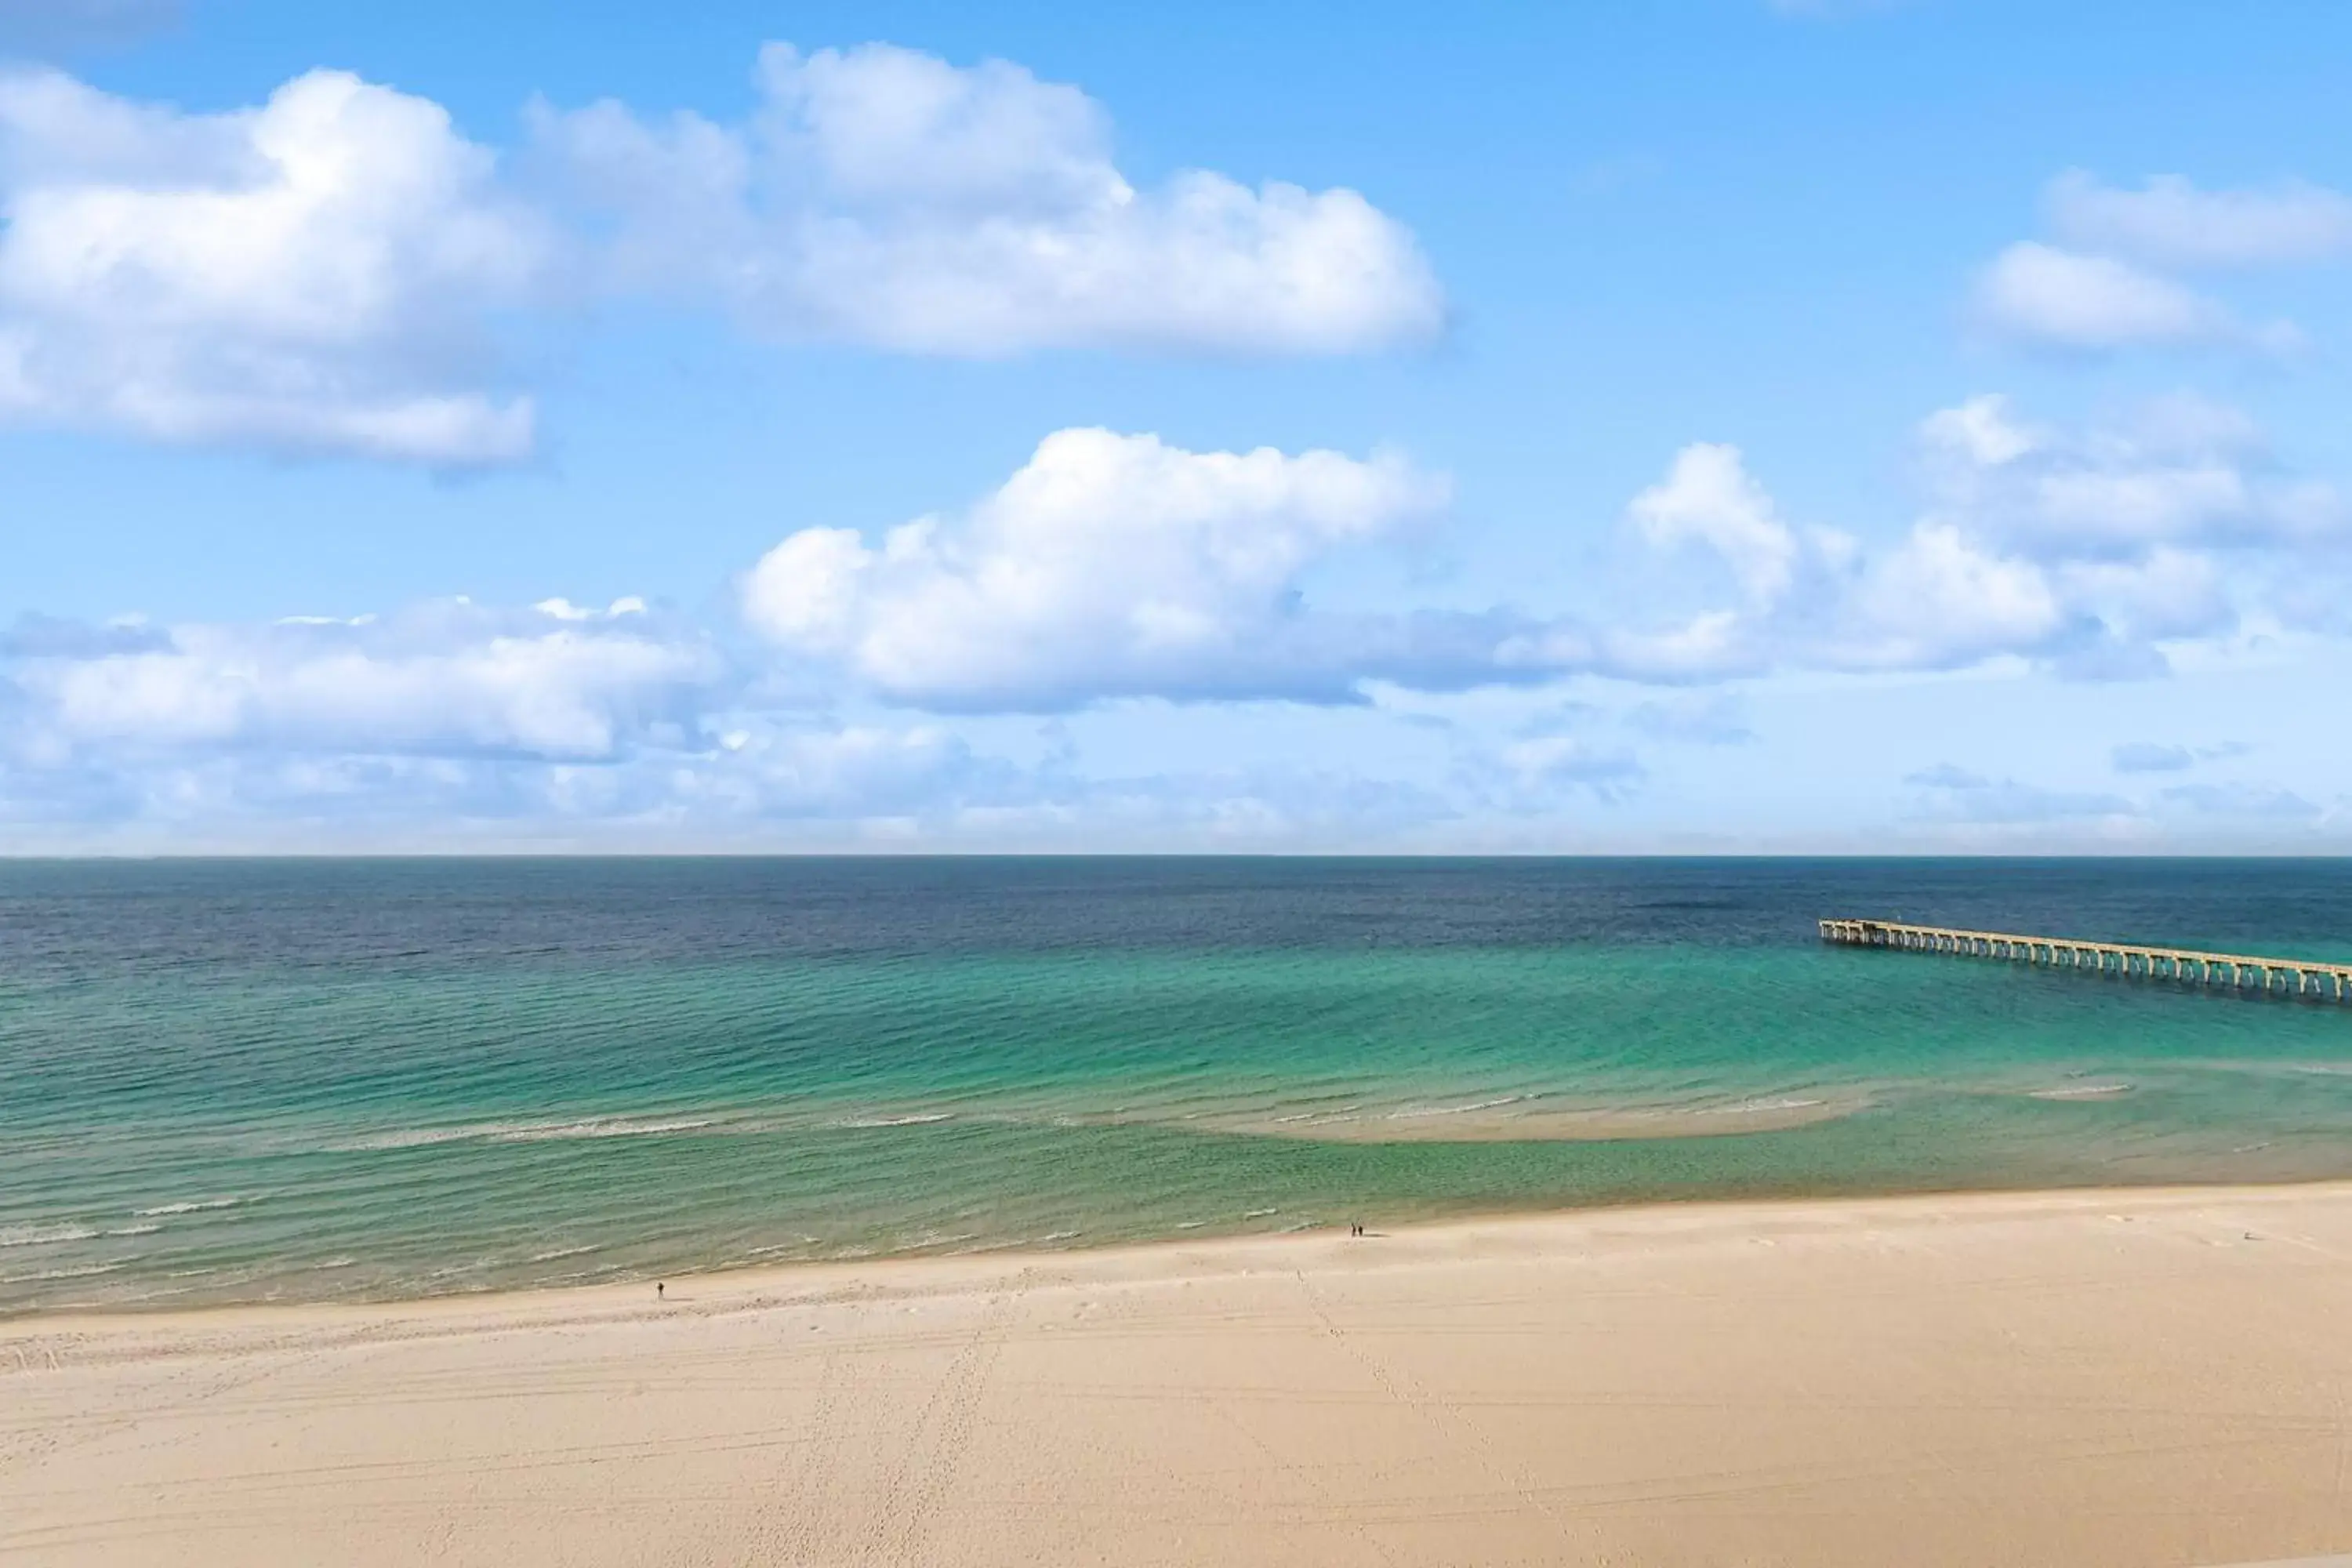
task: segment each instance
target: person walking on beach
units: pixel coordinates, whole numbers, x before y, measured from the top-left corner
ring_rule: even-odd
[[[656,1288],[657,1301],[663,1300],[665,1296],[666,1283],[657,1281]]]

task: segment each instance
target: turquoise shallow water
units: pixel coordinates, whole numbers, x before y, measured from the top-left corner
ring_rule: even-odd
[[[2352,1007],[2261,1002],[1952,958],[1824,948],[1812,921],[1851,913],[2315,957],[2352,957],[2352,868],[2335,862],[908,861],[263,862],[0,865],[0,1310],[415,1294],[565,1282],[755,1261],[1105,1241],[1658,1197],[2352,1175]]]

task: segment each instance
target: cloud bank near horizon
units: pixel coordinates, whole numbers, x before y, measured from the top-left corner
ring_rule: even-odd
[[[2227,658],[2251,636],[2338,636],[2316,561],[2341,584],[2352,521],[2334,489],[2282,470],[2242,415],[2199,400],[2164,399],[2110,426],[2035,424],[1990,395],[1931,414],[1917,428],[1923,505],[1907,526],[1876,541],[1791,521],[1733,446],[1690,444],[1623,510],[1628,546],[1694,583],[1705,603],[1683,616],[1647,617],[1631,595],[1607,618],[1508,605],[1368,609],[1326,582],[1331,568],[1399,551],[1446,524],[1450,481],[1396,453],[1189,452],[1153,436],[1078,427],[1050,435],[1003,483],[960,510],[921,516],[874,537],[837,527],[798,530],[744,567],[716,619],[624,599],[604,607],[425,603],[346,621],[295,616],[263,625],[94,625],[27,617],[0,637],[0,821],[16,836],[294,826],[554,823],[590,836],[621,827],[656,837],[784,822],[954,821],[1010,834],[1114,818],[1235,831],[1350,801],[1391,826],[1532,810],[1569,791],[1614,802],[1639,796],[1657,748],[1750,742],[1738,693],[1779,680],[1916,676],[2011,665],[2091,682],[2160,679],[2176,661]],[[1106,784],[1053,749],[1021,759],[977,748],[965,731],[1025,717],[1164,708],[1376,709],[1570,685],[1615,694],[1610,724],[1575,707],[1458,751],[1451,782],[1360,788],[1259,770]],[[2032,820],[2033,791],[1915,773],[1930,816],[1974,825]],[[2115,754],[2122,774],[2176,773],[2174,752],[2149,742]],[[2223,816],[2248,802],[2187,784],[2179,801]],[[1267,818],[1261,794],[1291,803]]]

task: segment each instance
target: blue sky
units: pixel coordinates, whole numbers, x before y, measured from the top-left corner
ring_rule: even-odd
[[[2032,5],[1989,0],[1700,0],[1638,6],[1301,6],[283,5],[236,0],[0,0],[0,850],[779,849],[2341,852],[2352,840],[2352,785],[2334,720],[2352,662],[2352,444],[2343,420],[2352,216],[2336,6]]]

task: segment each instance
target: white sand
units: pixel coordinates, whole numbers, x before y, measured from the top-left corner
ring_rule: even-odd
[[[1660,1208],[1441,1226],[1357,1241],[1330,1234],[1103,1252],[797,1269],[675,1281],[658,1307],[650,1285],[404,1305],[25,1321],[0,1328],[0,1561],[11,1563],[1389,1563],[2188,1564],[2290,1559],[2352,1550],[2352,1185]]]

